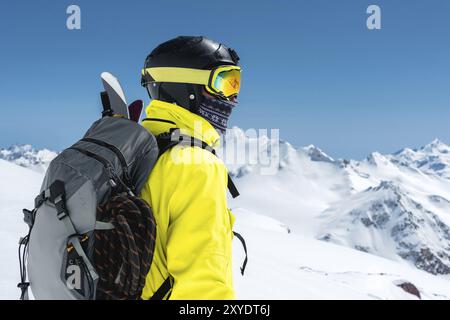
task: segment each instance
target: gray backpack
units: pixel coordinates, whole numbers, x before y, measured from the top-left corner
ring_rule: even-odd
[[[35,207],[32,211],[24,209],[25,221],[30,227],[29,235],[21,239],[19,252],[21,273],[21,282],[18,286],[22,289],[22,299],[28,299],[28,286],[36,299],[63,299],[82,300],[95,299],[99,275],[93,261],[95,246],[95,233],[114,229],[116,224],[106,221],[98,221],[98,206],[108,203],[114,195],[124,195],[129,198],[139,195],[158,157],[158,145],[155,137],[137,123],[124,117],[106,116],[94,123],[81,140],[59,154],[51,163],[47,171],[39,194],[35,201]],[[144,217],[149,221],[154,217]],[[154,241],[154,236],[148,241]],[[157,232],[154,225],[153,232]]]

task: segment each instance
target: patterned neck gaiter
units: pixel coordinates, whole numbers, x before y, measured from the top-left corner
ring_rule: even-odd
[[[237,105],[234,102],[221,100],[204,96],[204,98],[198,109],[197,114],[201,116],[209,122],[215,129],[221,133],[225,133],[227,127],[227,123],[233,109]]]

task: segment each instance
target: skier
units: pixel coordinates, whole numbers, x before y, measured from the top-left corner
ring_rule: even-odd
[[[239,57],[233,49],[204,37],[181,36],[161,44],[148,55],[142,74],[142,84],[147,90],[152,100],[146,111],[146,118],[141,124],[153,134],[159,137],[180,131],[182,135],[187,135],[203,142],[203,146],[181,146],[170,148],[160,156],[141,193],[141,197],[149,203],[154,211],[157,227],[156,247],[153,260],[142,295],[142,299],[235,299],[232,276],[232,247],[234,216],[227,207],[227,194],[228,174],[224,163],[211,152],[211,148],[218,148],[221,134],[226,130],[228,119],[237,102],[240,85]]]

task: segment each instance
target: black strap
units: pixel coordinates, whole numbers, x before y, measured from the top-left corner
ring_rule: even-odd
[[[159,288],[149,300],[163,300],[166,295],[171,291],[172,287],[171,281],[171,277],[169,276],[163,283]]]
[[[20,300],[26,301],[24,300],[29,300],[28,287],[29,289],[30,283],[28,282],[22,282],[17,285],[17,287],[21,289],[21,293]]]
[[[17,286],[21,291],[20,300],[29,300],[28,289],[30,284],[27,280],[27,264],[29,239],[31,232],[31,226],[28,233],[25,237],[20,239],[19,244],[19,248],[18,250],[19,262],[20,278],[21,282]]]
[[[241,274],[244,275],[245,270],[248,260],[247,248],[246,243],[243,237],[238,233],[233,231],[233,233],[241,242],[243,246],[245,254],[245,258],[242,267],[239,269],[241,270]]]
[[[167,151],[172,148],[178,145],[184,145],[197,146],[203,149],[208,151],[217,156],[216,151],[210,146],[205,142],[199,139],[189,136],[181,134],[179,129],[175,128],[166,133],[161,134],[156,137],[159,149],[159,157],[163,155]],[[230,175],[228,173],[228,179],[227,186],[230,193],[233,198],[237,198],[240,194]]]
[[[45,201],[49,200],[56,205],[58,205],[57,204],[53,202],[61,203],[60,198],[64,198],[65,196],[65,191],[64,184],[61,180],[56,180],[55,182],[50,185],[48,189],[43,190],[35,199],[35,209],[39,208]],[[62,208],[57,207],[57,210],[60,210]]]
[[[167,123],[174,125],[176,125],[176,123],[172,121],[164,119],[154,118],[146,118],[142,120],[143,122],[150,121],[162,122]]]
[[[101,100],[103,108],[102,115],[102,117],[109,116],[113,116],[113,109],[112,111],[108,93],[106,91],[102,91],[104,92],[101,92]]]
[[[230,193],[233,198],[237,198],[240,194],[232,179],[230,175],[228,173],[228,188]]]
[[[157,157],[160,157],[167,151],[179,144],[181,142],[177,139],[178,140],[173,140],[172,133],[174,131],[170,131],[172,132],[163,133],[159,135],[156,137],[159,150],[159,156]]]
[[[66,207],[66,201],[65,197],[66,197],[64,182],[60,181],[61,180],[57,180],[53,182],[53,184],[49,187],[50,191],[50,196],[49,200],[54,204],[57,211],[57,217],[60,221],[61,220],[68,216],[68,211]]]
[[[47,189],[43,191],[35,198],[35,207],[36,209],[40,207],[43,203],[49,199],[50,195],[50,189]]]

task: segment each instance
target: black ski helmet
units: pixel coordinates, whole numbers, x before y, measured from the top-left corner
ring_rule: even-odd
[[[147,57],[145,61],[144,69],[159,67],[175,67],[210,70],[217,66],[226,65],[238,65],[239,57],[234,50],[212,40],[202,36],[180,36],[161,44],[152,51]],[[204,85],[184,83],[162,82],[155,82],[149,74],[143,73],[141,81],[142,86],[146,87],[151,98],[164,101],[170,103],[175,103],[184,108],[196,113],[203,98]]]

